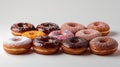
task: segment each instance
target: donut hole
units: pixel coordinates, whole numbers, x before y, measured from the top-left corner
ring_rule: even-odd
[[[79,41],[77,38],[73,38],[69,40],[71,41],[69,42],[76,43]]]
[[[77,25],[74,23],[69,23],[68,25],[71,27],[75,27]]]
[[[84,31],[84,34],[90,34],[90,32],[88,31]]]
[[[97,22],[93,24],[95,25],[93,26],[99,26],[99,23]]]
[[[98,42],[103,43],[107,42],[105,41],[107,40],[101,40]]]
[[[19,23],[18,25],[19,27],[23,27],[23,23]]]
[[[28,34],[32,35],[35,33],[31,32]]]
[[[20,41],[22,39],[18,38],[15,38],[11,40],[15,41]]]

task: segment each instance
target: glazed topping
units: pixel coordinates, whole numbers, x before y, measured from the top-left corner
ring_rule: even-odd
[[[14,46],[26,45],[31,43],[32,41],[32,40],[26,37],[16,36],[14,37],[13,37],[5,41],[4,42],[5,45]]]
[[[63,45],[69,48],[76,48],[87,47],[88,45],[88,41],[86,39],[79,37],[71,37],[69,38],[64,41],[63,40]]]
[[[26,31],[35,30],[35,28],[32,24],[28,23],[23,23],[22,22],[14,24],[11,26],[11,30],[17,32],[25,32]]]
[[[60,45],[60,43],[58,39],[48,36],[42,36],[35,38],[33,42],[35,47],[36,46],[47,48],[53,48]]]
[[[40,24],[37,26],[37,28],[40,32],[41,31],[46,32],[44,33],[48,34],[52,31],[56,30],[60,30],[59,26],[57,24],[49,22],[44,23]]]
[[[74,27],[78,24],[74,23],[69,23],[68,24],[70,27]]]
[[[91,40],[90,43],[91,44],[93,44],[91,45],[100,50],[103,49],[107,50],[108,49],[114,49],[117,45],[118,47],[118,45],[117,41],[112,38],[111,38],[107,36],[102,36],[104,37],[97,37]]]
[[[97,30],[101,32],[104,31],[108,31],[110,28],[108,24],[104,22],[97,21],[95,22],[94,22],[88,25],[89,30],[90,29],[94,29]]]

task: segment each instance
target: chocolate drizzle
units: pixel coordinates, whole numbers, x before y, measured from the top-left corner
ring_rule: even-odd
[[[57,39],[52,37],[46,36],[41,36],[36,38],[35,38],[33,42],[34,46],[37,46],[45,48],[55,48],[55,47],[60,45],[60,41]]]
[[[48,34],[52,31],[56,30],[60,30],[59,26],[57,24],[49,22],[45,22],[47,23],[44,23],[37,25],[37,30],[45,32],[47,34]]]
[[[88,45],[88,41],[86,39],[79,37],[78,37],[74,36],[76,37],[71,37],[67,39],[64,41],[63,40],[63,45],[69,48],[78,48],[87,47]]]
[[[11,26],[11,30],[15,32],[23,32],[33,30],[35,30],[35,28],[32,24],[28,23],[25,23],[22,22],[14,24]]]

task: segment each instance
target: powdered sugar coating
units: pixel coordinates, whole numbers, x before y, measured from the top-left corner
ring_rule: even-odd
[[[15,36],[5,41],[4,42],[5,45],[8,45],[13,46],[11,45],[17,46],[30,44],[32,41],[32,40],[26,37],[19,36]]]

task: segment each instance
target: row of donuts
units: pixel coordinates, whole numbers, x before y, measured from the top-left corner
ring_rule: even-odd
[[[92,53],[100,55],[108,55],[114,53],[118,48],[118,44],[116,40],[108,36],[106,36],[110,31],[109,32],[110,28],[109,25],[104,22],[97,21],[90,24],[86,27],[81,24],[74,22],[67,22],[62,25],[61,28],[56,24],[55,23],[47,22],[39,24],[38,24],[36,28],[32,24],[28,23],[24,23],[22,22],[14,24],[11,27],[11,31],[13,35],[15,35],[16,36],[12,38],[6,41],[5,41],[3,46],[5,51],[11,54],[22,54],[28,52],[31,48],[32,47],[35,52],[42,54],[53,54],[57,52],[58,52],[60,47],[62,48],[63,52],[70,54],[81,54],[85,52],[88,48],[89,47]],[[27,46],[28,45],[30,46]]]

